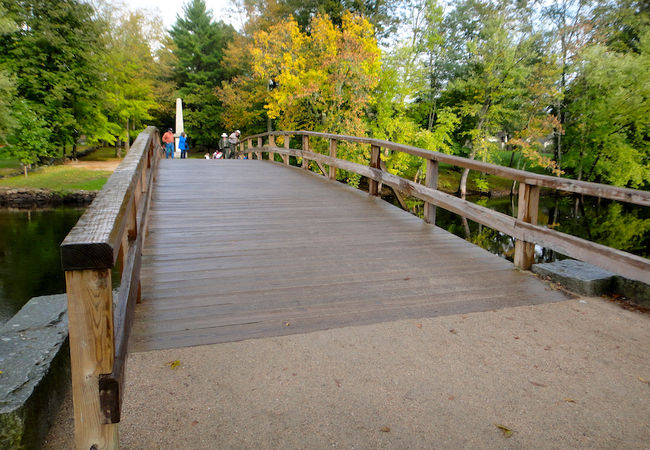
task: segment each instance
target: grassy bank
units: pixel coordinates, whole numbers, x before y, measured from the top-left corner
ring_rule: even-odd
[[[106,181],[111,174],[111,171],[104,171],[92,170],[67,166],[50,166],[38,170],[34,172],[30,173],[28,177],[20,176],[16,176],[8,178],[0,179],[0,187],[19,188],[41,188],[59,192],[66,192],[80,190],[101,190]]]

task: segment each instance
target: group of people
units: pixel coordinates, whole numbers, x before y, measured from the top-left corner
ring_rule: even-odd
[[[166,133],[163,134],[162,139],[165,149],[165,153],[166,159],[174,159],[174,142],[175,138],[173,132],[171,128],[169,128]],[[179,137],[178,147],[181,152],[180,159],[186,159],[189,147],[186,133],[182,131]]]
[[[237,145],[239,144],[240,130],[237,130],[229,136],[225,133],[222,134],[219,143],[219,148],[212,154],[212,159],[230,159],[234,158]],[[165,150],[166,159],[174,159],[174,142],[175,138],[172,130],[170,127],[164,135],[163,133],[162,140]],[[181,158],[183,159],[187,158],[187,153],[189,148],[186,134],[182,132],[179,138],[178,147],[181,152]],[[204,154],[204,159],[211,159],[209,153]]]

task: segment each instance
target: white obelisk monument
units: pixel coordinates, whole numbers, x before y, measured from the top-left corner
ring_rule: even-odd
[[[182,101],[179,97],[176,100],[176,115],[175,140],[175,152],[174,157],[179,159],[180,155],[179,142],[179,138],[181,134],[184,130],[183,118],[182,109]]]

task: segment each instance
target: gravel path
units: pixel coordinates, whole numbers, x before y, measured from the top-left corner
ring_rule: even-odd
[[[648,355],[650,336],[650,315],[626,310],[598,298],[587,298],[549,304],[512,308],[489,312],[401,321],[329,330],[305,334],[179,349],[131,354],[127,366],[127,389],[120,432],[122,448],[368,448],[650,448],[650,359]],[[44,446],[51,449],[72,448],[72,407],[68,399]],[[173,360],[181,364],[172,369]]]

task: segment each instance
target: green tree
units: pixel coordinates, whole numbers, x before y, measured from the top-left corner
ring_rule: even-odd
[[[8,17],[19,26],[0,41],[0,68],[15,77],[17,97],[27,102],[23,107],[22,118],[17,120],[18,126],[14,131],[15,137],[10,150],[23,154],[28,148],[17,148],[25,136],[35,131],[23,128],[29,124],[48,128],[39,135],[49,134],[50,138],[40,150],[41,154],[53,154],[58,145],[65,152],[65,144],[74,144],[81,134],[93,135],[100,134],[107,122],[100,109],[100,75],[96,59],[102,51],[99,39],[101,24],[94,19],[94,10],[90,5],[74,0],[5,0]],[[35,121],[24,119],[30,114],[25,111],[38,112],[39,120]]]
[[[11,106],[15,93],[15,89],[13,81],[8,73],[0,70],[0,145],[5,144],[8,135],[15,125],[15,121],[11,114]],[[6,16],[6,11],[0,3],[0,38],[4,38],[5,35],[15,31],[16,24]]]
[[[193,0],[184,6],[184,16],[178,18],[170,33],[174,45],[171,50],[175,58],[173,79],[183,100],[185,128],[196,144],[206,146],[217,144],[222,130],[219,120],[223,107],[215,92],[224,80],[231,78],[232,73],[229,67],[223,63],[224,51],[235,35],[234,29],[220,21],[214,23],[211,11],[207,10],[204,0]]]

